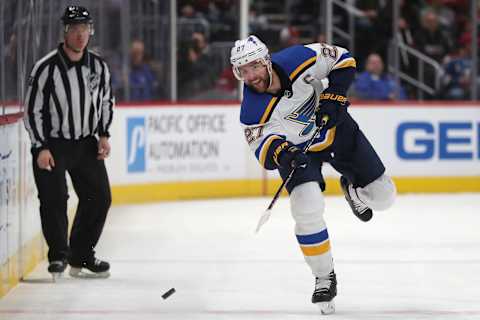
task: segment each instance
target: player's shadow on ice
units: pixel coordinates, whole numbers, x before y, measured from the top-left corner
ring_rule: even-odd
[[[21,279],[20,282],[25,283],[34,284],[38,284],[38,283],[42,284],[49,283],[54,283],[53,279],[51,277],[49,278],[41,278],[25,279]]]
[[[21,283],[36,284],[42,284],[55,283],[59,283],[73,281],[76,279],[68,276],[63,276],[59,278],[58,278],[54,281],[52,277],[38,278],[33,278],[21,279],[20,281]]]

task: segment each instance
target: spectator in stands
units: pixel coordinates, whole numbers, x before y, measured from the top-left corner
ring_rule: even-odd
[[[216,88],[220,91],[232,97],[236,97],[237,96],[238,82],[233,73],[232,68],[228,67],[221,71],[221,72],[218,79],[216,84]]]
[[[357,61],[357,70],[364,70],[364,64],[368,55],[372,52],[377,52],[379,51],[381,43],[386,41],[386,38],[379,41],[379,37],[385,36],[377,32],[376,27],[378,25],[379,13],[381,6],[380,0],[355,0],[355,5],[361,12],[361,16],[360,14],[355,17],[354,25],[355,29],[355,54]]]
[[[298,28],[294,26],[285,26],[287,27],[282,28],[280,32],[280,42],[281,48],[286,48],[291,46],[296,45],[301,43],[300,34],[300,32]]]
[[[144,43],[140,40],[136,40],[132,42],[130,54],[131,56],[131,63],[129,77],[130,100],[136,101],[154,100],[155,88],[157,86],[157,82],[155,74],[150,65],[145,60],[145,50]]]
[[[471,45],[472,37],[472,23],[470,19],[466,19],[464,26],[464,30],[461,33],[458,38],[458,45],[462,47],[469,46]],[[477,44],[480,48],[480,32],[478,32],[477,43]],[[480,8],[479,10],[479,17],[480,15]]]
[[[182,99],[187,99],[213,88],[220,73],[220,67],[221,57],[217,57],[211,50],[205,34],[198,32],[194,32],[191,37],[191,41],[187,43],[183,43],[180,49],[180,54],[178,66],[179,82],[179,97]]]
[[[417,49],[442,64],[444,58],[449,54],[452,48],[452,44],[448,36],[440,27],[437,14],[431,9],[427,8],[422,13],[422,19],[421,17],[422,27],[415,34],[415,41]]]
[[[196,11],[194,6],[190,2],[181,7],[180,14],[178,21],[178,30],[179,38],[180,42],[188,41],[194,32],[198,32],[202,33],[208,37],[210,33],[210,24],[201,13]]]
[[[394,1],[387,1],[386,5],[379,10],[374,41],[371,45],[373,52],[379,53],[386,67],[393,65],[393,61],[388,61],[388,50],[393,40],[401,42],[411,47],[415,46],[413,34],[419,27],[419,17],[418,13],[423,3],[423,0],[399,0],[400,14],[398,24],[398,34],[394,35],[392,22],[393,18],[393,7]],[[399,55],[400,71],[408,75],[413,78],[418,78],[417,71],[416,58],[411,55],[404,49],[399,49]],[[407,92],[414,92],[414,87],[405,83]]]
[[[274,44],[278,44],[279,34],[278,29],[274,26],[272,26],[272,21],[268,18],[267,14],[265,14],[260,10],[261,6],[260,5],[252,4],[249,8],[249,15],[248,19],[249,27],[249,32],[257,35],[261,38],[265,40],[265,42],[270,44],[274,47]],[[234,38],[238,35],[234,35],[230,39]]]
[[[215,41],[229,41],[238,34],[239,22],[238,24],[239,14],[239,0],[212,0],[208,2],[208,10],[205,17],[210,22],[210,34],[206,34],[207,37]],[[197,5],[202,2],[198,0],[194,2]]]
[[[445,71],[445,74],[443,78],[443,84],[444,86],[441,93],[441,97],[450,100],[461,100],[468,99],[470,95],[471,83],[471,59],[470,46],[462,47],[458,50],[457,54],[447,61],[444,67]]]
[[[105,60],[109,61],[110,65],[111,77],[111,84],[114,95],[118,101],[125,101],[125,89],[127,81],[126,78],[127,76],[123,77],[122,70],[122,53],[118,50],[105,50],[101,55]]]
[[[286,6],[288,11],[289,17],[288,17],[290,24],[294,25],[303,26],[315,26],[318,22],[319,12],[322,5],[321,1],[301,0],[288,0]]]
[[[400,15],[398,23],[399,34],[394,37],[392,28],[393,12],[393,1],[389,1],[385,7],[380,10],[376,28],[376,35],[379,35],[372,45],[374,46],[374,50],[378,52],[381,56],[386,65],[388,65],[387,56],[387,51],[390,41],[394,39],[399,39],[407,45],[413,47],[415,44],[413,34],[419,27],[419,17],[418,13],[421,7],[420,0],[400,0]],[[405,52],[401,52],[401,63],[403,71],[411,75],[415,67],[414,63]]]
[[[326,36],[325,34],[320,32],[321,33],[317,33],[313,40],[313,42],[324,43],[328,42],[327,41]]]
[[[443,64],[446,58],[451,51],[453,46],[451,39],[448,36],[440,27],[437,14],[432,9],[428,8],[421,13],[421,22],[422,26],[415,34],[415,43],[417,49],[440,64]],[[424,79],[426,85],[435,87],[438,91],[437,84],[437,80],[440,75],[436,69],[432,66],[426,63],[424,70],[423,81]],[[429,94],[424,97],[427,99],[434,99],[439,97]]]
[[[368,56],[365,68],[365,71],[358,75],[354,83],[355,95],[361,99],[370,100],[385,100],[406,99],[406,95],[404,89],[400,86],[398,91],[399,97],[396,99],[397,87],[395,80],[391,76],[384,72],[384,65],[380,55],[373,53]]]
[[[457,29],[455,13],[453,10],[444,4],[444,0],[428,0],[428,5],[429,9],[430,9],[436,13],[438,20],[438,22],[442,30],[447,34],[449,38],[453,39],[453,38],[457,33]]]
[[[249,16],[248,20],[249,24],[249,32],[255,34],[260,33],[266,29],[268,28],[268,20],[266,16],[261,14],[259,14],[257,7],[253,6],[252,5],[249,9]]]

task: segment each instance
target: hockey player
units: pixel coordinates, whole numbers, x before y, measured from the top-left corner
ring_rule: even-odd
[[[334,299],[337,293],[337,283],[326,224],[323,217],[325,184],[321,171],[323,162],[328,162],[341,174],[340,183],[346,199],[355,215],[362,221],[371,220],[372,210],[384,210],[391,206],[397,192],[391,179],[384,174],[385,167],[371,145],[347,110],[349,103],[346,97],[347,91],[354,78],[356,62],[346,49],[323,43],[315,43],[307,45],[296,45],[275,53],[270,57],[268,49],[255,35],[235,42],[230,59],[236,79],[244,81],[243,98],[240,114],[240,118],[247,142],[262,166],[268,170],[277,169],[284,180],[293,168],[297,170],[286,187],[290,197],[291,212],[296,224],[295,229],[296,237],[307,263],[316,279],[312,302],[319,305],[322,313],[329,314],[335,312]],[[312,137],[313,141],[307,153],[301,151]],[[322,128],[319,135],[313,137],[316,126]]]

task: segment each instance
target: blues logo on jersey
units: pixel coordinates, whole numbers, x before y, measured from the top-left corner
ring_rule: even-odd
[[[285,117],[285,119],[290,121],[304,125],[304,129],[299,132],[300,137],[306,136],[314,129],[315,123],[315,116],[314,116],[316,97],[315,92],[313,92],[311,96],[301,105],[292,112],[292,113]]]

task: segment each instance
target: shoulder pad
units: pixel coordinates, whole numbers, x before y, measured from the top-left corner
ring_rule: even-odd
[[[339,59],[338,59],[333,67],[333,70],[338,69],[350,67],[356,68],[356,62],[355,60],[348,51],[344,51],[346,52],[343,52]]]
[[[317,55],[315,51],[305,46],[301,45],[296,45],[282,50],[276,53],[272,54],[272,61],[280,66],[285,72],[289,77],[292,82],[304,71],[314,64],[316,63]]]

